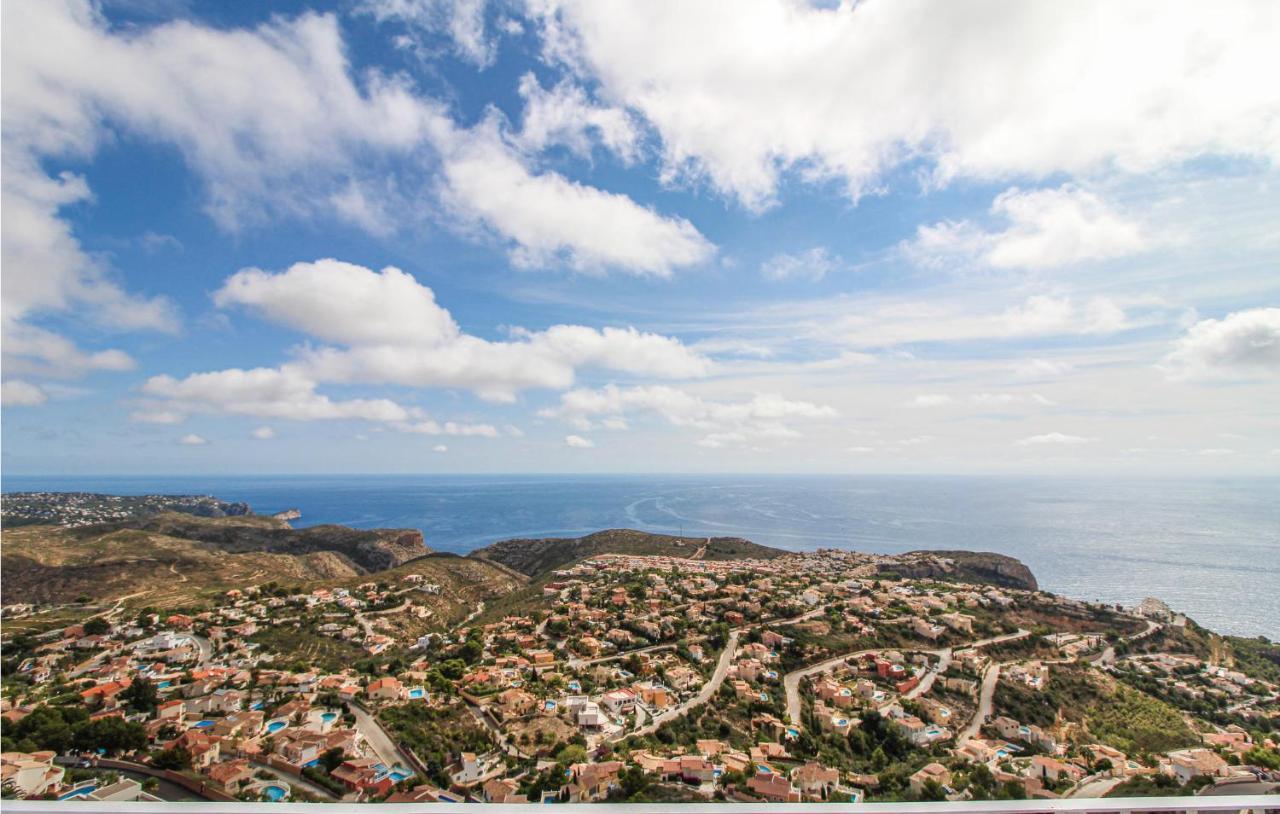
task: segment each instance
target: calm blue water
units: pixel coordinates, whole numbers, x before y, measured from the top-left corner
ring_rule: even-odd
[[[696,535],[740,536],[787,549],[838,547],[889,553],[922,548],[951,548],[994,551],[1018,557],[1033,570],[1044,589],[1070,596],[1131,604],[1154,594],[1216,631],[1280,637],[1280,479],[1123,480],[1046,478],[886,476],[246,476],[218,477],[6,477],[4,490],[81,490],[124,494],[195,493],[245,501],[262,514],[297,507],[304,517],[296,525],[335,523],[361,527],[418,527],[435,550],[465,552],[493,541],[512,537],[577,535],[604,528],[621,527]]]

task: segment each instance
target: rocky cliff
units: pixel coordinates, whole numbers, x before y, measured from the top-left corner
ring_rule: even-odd
[[[881,566],[881,572],[914,579],[933,579],[994,585],[1002,587],[1030,590],[1039,590],[1036,578],[1028,567],[1016,558],[992,552],[980,552],[945,550],[908,552]]]

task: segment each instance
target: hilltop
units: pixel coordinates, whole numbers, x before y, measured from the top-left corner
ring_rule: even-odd
[[[610,529],[575,538],[510,539],[498,542],[472,552],[470,557],[497,562],[527,576],[536,578],[564,565],[601,554],[660,555],[706,560],[771,559],[782,556],[788,552],[739,538],[727,537],[706,538],[663,535],[628,529]]]

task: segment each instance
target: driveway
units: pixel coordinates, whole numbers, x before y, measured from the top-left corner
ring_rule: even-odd
[[[649,724],[632,732],[621,732],[610,739],[617,740],[632,734],[641,736],[651,734],[666,722],[686,714],[690,710],[708,702],[716,694],[724,680],[737,650],[739,632],[735,630],[731,632],[711,679],[703,685],[697,695],[677,706],[653,718]]]

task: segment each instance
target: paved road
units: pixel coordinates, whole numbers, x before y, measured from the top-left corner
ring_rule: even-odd
[[[1102,798],[1116,786],[1123,782],[1123,778],[1110,777],[1102,778],[1093,777],[1087,780],[1069,792],[1065,796],[1069,798]]]
[[[989,717],[992,711],[994,692],[998,683],[1001,665],[997,663],[992,663],[984,674],[977,708],[974,715],[970,721],[957,737],[956,746],[961,746],[971,739],[976,736],[982,725]]]
[[[998,683],[1001,665],[993,662],[984,674],[977,708],[973,717],[957,737],[956,745],[960,746],[976,736],[982,725],[991,716],[995,688]],[[982,640],[971,645],[974,648],[1023,638],[1031,634],[1029,630],[1021,629],[1014,633]]]
[[[400,756],[395,744],[370,713],[354,703],[349,705],[350,710],[355,716],[357,729],[383,763],[389,767],[404,763]]]
[[[654,732],[665,722],[684,715],[690,710],[708,702],[718,691],[732,662],[738,646],[739,632],[735,630],[731,632],[728,640],[710,680],[705,683],[697,695],[681,704],[654,717],[649,724],[632,732],[621,732],[614,735],[610,740],[620,740],[630,734],[642,736]]]
[[[904,653],[923,652],[938,656],[940,661],[945,658],[948,667],[951,660],[951,649],[928,651],[913,650],[897,648],[876,647],[844,654],[789,673],[784,678],[784,688],[786,695],[787,716],[793,725],[800,725],[801,705],[799,691],[800,680],[805,677],[833,669],[849,659],[872,653],[877,653],[887,649],[895,649]],[[979,648],[993,644],[1022,638],[1031,634],[1028,630],[1021,629],[1016,632],[993,637],[962,645],[959,648]],[[931,670],[921,684],[926,680],[931,687],[936,674]],[[921,690],[910,697],[916,697],[925,691]],[[940,665],[944,671],[946,666]]]
[[[198,664],[202,666],[208,663],[212,657],[213,649],[211,641],[206,637],[195,634],[188,634],[190,638],[194,641],[199,650]]]

